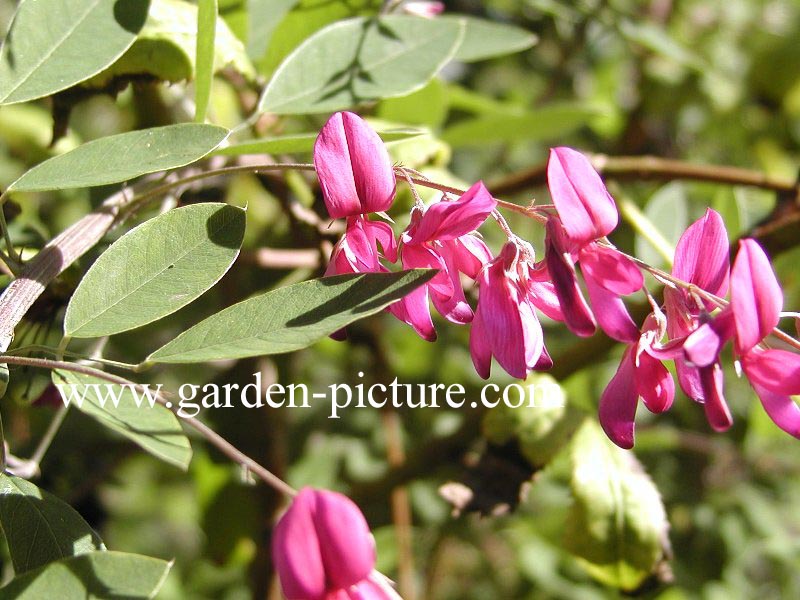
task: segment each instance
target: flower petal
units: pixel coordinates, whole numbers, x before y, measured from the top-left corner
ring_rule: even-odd
[[[573,149],[565,147],[551,148],[547,168],[547,181],[551,196],[568,235],[575,243],[584,244],[605,236],[617,226],[618,214],[614,201],[608,192],[599,175],[585,156]]]
[[[782,292],[769,260],[760,245],[753,239],[744,239],[739,242],[739,249],[732,272],[731,306],[735,320],[736,338],[736,349],[739,354],[744,354],[764,339],[778,323],[783,302]]]
[[[391,160],[383,142],[374,130],[356,114],[349,112],[338,112],[332,115],[321,130],[314,147],[313,158],[326,206],[331,217],[338,218],[388,210],[394,198],[396,182]]]
[[[707,209],[705,215],[690,225],[682,235],[676,247],[674,265],[671,273],[677,278],[696,285],[702,289],[716,295],[723,296],[727,293],[729,284],[729,241],[722,217],[715,210]]]
[[[628,450],[634,446],[634,423],[638,400],[638,395],[634,382],[634,365],[631,354],[631,348],[626,348],[617,371],[603,392],[599,404],[599,421],[607,436],[617,445]]]
[[[309,488],[303,488],[297,495],[289,508],[276,525],[272,537],[272,551],[273,561],[280,580],[282,590],[288,600],[317,600],[323,598],[326,590],[326,575],[313,516],[316,504],[315,491]]]
[[[760,400],[765,411],[774,423],[781,429],[796,438],[800,439],[800,406],[788,395],[777,393],[759,385],[752,383],[753,387]]]
[[[621,342],[632,343],[638,340],[640,336],[639,330],[631,318],[623,301],[616,295],[600,285],[592,278],[586,275],[585,281],[594,313],[601,328],[609,337]]]
[[[348,588],[366,578],[374,569],[376,557],[374,540],[364,516],[356,504],[344,495],[326,490],[315,490],[316,507],[313,517],[328,584],[338,588]]]
[[[687,360],[696,367],[706,367],[717,360],[721,346],[721,341],[718,335],[712,327],[710,323],[706,323],[690,334],[684,341],[683,347]]]
[[[549,219],[546,225],[546,248],[545,259],[564,318],[564,322],[570,330],[578,336],[585,337],[591,336],[596,331],[596,323],[593,315],[581,292],[570,253],[566,249],[566,243],[561,225],[557,219]]]
[[[746,354],[742,360],[742,365],[747,376],[753,385],[757,385],[777,394],[792,395],[800,395],[800,354],[778,349],[759,350],[755,349]]]
[[[635,368],[635,378],[638,395],[642,397],[644,404],[651,412],[658,413],[664,412],[670,408],[674,400],[675,386],[673,378],[669,371],[662,363],[645,352],[641,352],[637,358],[638,362]]]
[[[473,364],[479,376],[484,379],[488,379],[491,369],[491,363],[492,355],[483,323],[484,316],[481,311],[479,307],[472,322],[470,330],[469,347]]]
[[[429,304],[428,285],[423,285],[413,290],[400,300],[392,304],[388,308],[389,312],[402,321],[408,324],[424,339],[431,342],[436,341],[437,335],[431,317]]]
[[[443,200],[435,203],[427,208],[412,237],[411,242],[417,244],[435,240],[451,240],[467,234],[477,229],[495,208],[497,203],[480,180],[472,186],[456,201]]]
[[[641,289],[644,283],[644,279],[641,271],[634,262],[615,249],[592,243],[583,248],[579,254],[580,266],[585,278],[592,278],[599,285],[617,295],[626,295],[631,294]]]
[[[726,431],[732,424],[732,417],[723,394],[724,374],[718,361],[712,365],[698,369],[704,398],[704,407],[707,420],[713,429],[717,431]]]

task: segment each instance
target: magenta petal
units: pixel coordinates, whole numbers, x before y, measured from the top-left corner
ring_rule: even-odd
[[[638,340],[640,336],[639,330],[631,318],[622,300],[614,294],[598,284],[587,275],[585,279],[587,289],[592,305],[593,311],[602,330],[610,337],[621,342],[632,343]]]
[[[660,413],[669,409],[674,401],[675,386],[672,376],[668,370],[659,360],[655,359],[645,352],[641,352],[637,359],[638,363],[635,368],[635,378],[638,395],[642,397],[644,404],[651,412]]]
[[[356,504],[344,495],[334,492],[317,490],[316,495],[316,508],[314,518],[322,559],[329,584],[337,588],[346,588],[356,584],[367,577],[374,568],[376,559],[374,541],[365,518]]]
[[[586,246],[580,251],[579,258],[581,269],[585,277],[594,279],[597,284],[618,295],[627,295],[635,292],[642,288],[644,281],[642,273],[634,262],[614,249],[593,243]]]
[[[556,321],[564,321],[564,317],[553,283],[548,281],[542,282],[529,280],[528,285],[529,294],[528,297],[533,304],[538,309],[548,317]]]
[[[720,365],[717,361],[713,365],[698,369],[704,397],[704,407],[707,419],[712,428],[717,431],[726,431],[732,424],[733,420],[723,394],[724,375]]]
[[[704,396],[703,389],[700,377],[699,369],[688,364],[684,359],[679,357],[675,359],[675,363],[677,379],[680,387],[687,396],[693,400],[700,402],[704,401]]]
[[[616,373],[607,386],[602,395],[599,404],[599,421],[607,436],[617,445],[628,450],[634,446],[634,423],[638,400],[638,394],[635,388],[634,377],[634,366],[631,354],[631,349],[627,348]]]
[[[272,538],[272,551],[273,561],[280,580],[282,590],[288,600],[317,600],[323,598],[326,590],[326,575],[313,516],[316,504],[315,491],[309,488],[304,488],[298,494],[287,511],[281,518],[275,527]]]
[[[731,306],[735,320],[736,338],[736,349],[739,354],[744,354],[763,340],[778,323],[783,302],[782,292],[768,258],[757,242],[751,238],[739,241],[739,249],[732,272]]]
[[[375,131],[356,114],[348,112],[338,112],[331,116],[320,132],[314,147],[313,159],[328,212],[332,218],[338,218],[388,210],[394,198],[396,182],[391,160],[384,144]]]
[[[575,268],[569,253],[565,249],[561,227],[557,220],[551,219],[547,223],[546,250],[545,259],[564,318],[564,322],[570,330],[578,336],[585,337],[591,336],[595,332],[596,324],[594,317],[585,300],[578,284]]]
[[[413,290],[402,299],[392,304],[387,309],[400,320],[408,324],[424,339],[431,342],[436,341],[437,335],[431,317],[429,305],[428,286],[424,285]]]
[[[687,360],[695,366],[702,367],[706,367],[716,360],[720,351],[721,341],[719,337],[712,327],[710,323],[706,323],[690,334],[684,341],[683,347]]]
[[[472,186],[457,201],[449,201],[443,200],[433,204],[427,208],[412,237],[411,242],[417,244],[435,240],[451,240],[467,234],[477,229],[495,208],[497,203],[480,180]]]
[[[492,257],[491,252],[483,241],[479,238],[473,235],[465,235],[451,241],[443,242],[443,246],[449,248],[454,260],[457,270],[472,279],[476,279],[484,265],[491,261]]]
[[[778,394],[791,395],[800,395],[800,354],[778,349],[770,349],[766,350],[752,350],[743,357],[742,364],[748,378],[754,386],[756,385]]]
[[[551,196],[568,235],[575,243],[584,244],[605,236],[616,227],[618,220],[618,213],[614,202],[598,174],[584,155],[570,148],[559,147],[551,149],[547,167],[547,181]]]
[[[692,224],[682,235],[676,247],[674,264],[672,273],[675,277],[696,285],[702,289],[716,295],[723,296],[727,293],[729,282],[729,244],[726,230],[721,216],[714,210],[708,209],[703,217]]]
[[[371,221],[365,218],[363,221],[363,227],[368,238],[375,247],[376,242],[380,244],[384,255],[388,261],[394,263],[397,259],[397,243],[391,226],[386,223],[378,221]]]
[[[788,395],[777,393],[759,385],[753,384],[753,387],[760,400],[765,411],[774,423],[781,429],[796,438],[800,438],[800,408],[794,400]]]
[[[492,356],[491,351],[482,322],[482,316],[479,308],[474,318],[470,329],[469,348],[473,364],[479,376],[484,379],[488,379],[491,368],[491,360]]]

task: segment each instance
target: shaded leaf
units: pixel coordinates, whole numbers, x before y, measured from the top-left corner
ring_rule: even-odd
[[[65,89],[91,77],[106,68],[122,55],[134,42],[145,21],[149,4],[148,0],[71,0],[67,2],[28,1],[20,3],[0,52],[0,104],[21,102],[49,95]]]
[[[606,584],[629,591],[634,590],[659,569],[669,553],[668,524],[663,504],[657,489],[632,452],[620,449],[607,438],[595,421],[587,420],[573,438],[572,449],[572,477],[571,484],[574,500],[567,522],[565,545],[567,549],[581,559],[581,563],[592,577]]]
[[[537,141],[553,139],[567,134],[587,124],[600,113],[597,107],[585,104],[564,103],[551,105],[531,112],[516,114],[489,114],[459,122],[445,129],[442,135],[444,141],[456,147],[467,146],[475,146],[495,142]]]
[[[457,15],[445,15],[437,18],[437,21],[455,21],[459,20],[465,23],[465,32],[461,43],[453,58],[465,62],[472,62],[522,51],[531,47],[538,41],[537,35],[518,27],[474,17]]]
[[[225,139],[228,132],[224,128],[204,124],[185,123],[135,131],[109,136],[88,142],[66,153],[54,157],[32,168],[9,186],[9,190],[22,191],[42,191],[60,189],[97,186],[127,181],[145,174],[187,165],[205,156]]]
[[[143,391],[137,391],[133,387],[114,384],[92,376],[57,369],[51,376],[65,402],[97,420],[101,424],[123,435],[151,454],[162,460],[185,470],[190,462],[192,453],[190,444],[181,427],[177,417],[167,408],[159,404],[151,406]],[[150,394],[155,394],[157,390],[153,387]]]
[[[73,508],[48,492],[21,478],[0,473],[0,526],[6,539],[14,569],[18,575],[56,560],[105,549],[99,537]]]
[[[155,598],[167,575],[172,563],[151,557],[119,552],[96,552],[53,562],[37,570],[17,577],[0,590],[0,597],[19,600],[37,600],[57,598],[63,600],[104,600],[111,599],[142,600]]]
[[[435,272],[430,270],[412,270],[394,273],[344,275],[316,279],[277,289],[236,304],[202,321],[150,355],[146,362],[167,363],[191,363],[290,352],[307,346],[357,320],[376,313],[432,278]]]
[[[409,16],[387,16],[374,19],[357,18],[334,23],[310,37],[285,59],[269,82],[259,104],[259,111],[283,114],[297,114],[333,111],[376,99],[407,94],[425,85],[453,55],[462,37],[464,25],[459,21],[444,22]]]

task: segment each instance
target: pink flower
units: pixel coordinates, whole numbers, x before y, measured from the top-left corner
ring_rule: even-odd
[[[724,431],[732,425],[732,417],[724,396],[722,367],[719,357],[721,349],[734,333],[730,311],[722,310],[715,318],[710,315],[716,305],[699,298],[685,289],[665,288],[665,311],[667,315],[667,332],[671,340],[679,385],[690,398],[703,404],[707,420],[715,431]],[[725,296],[729,283],[728,237],[721,216],[709,208],[703,217],[692,224],[681,237],[676,248],[672,275],[714,295]]]
[[[559,216],[549,218],[546,227],[546,261],[561,307],[566,325],[574,334],[585,337],[592,335],[596,328],[595,314],[600,325],[609,336],[619,341],[631,343],[638,339],[639,333],[620,297],[636,292],[643,286],[644,280],[641,272],[635,263],[610,246],[597,244],[597,240],[609,234],[617,225],[618,216],[615,204],[597,173],[583,155],[572,149],[563,147],[551,149],[548,165],[548,187]],[[576,275],[575,262],[580,262],[589,297],[595,310],[593,314],[582,294]]]
[[[372,221],[364,216],[348,217],[345,233],[335,246],[324,276],[343,274],[356,273],[389,272],[380,262],[381,254],[378,248],[379,243],[385,257],[392,263],[397,259],[397,245],[392,229],[388,224],[378,221]]]
[[[288,510],[281,518],[275,527],[272,540],[272,555],[283,593],[288,600],[399,600],[399,596],[391,588],[385,578],[374,570],[376,557],[374,541],[364,516],[351,500],[336,492],[304,488],[297,494]]]
[[[599,418],[601,425],[608,436],[618,446],[628,449],[634,446],[634,420],[640,396],[645,405],[651,412],[660,413],[670,409],[674,398],[675,386],[671,375],[658,357],[658,343],[665,333],[666,323],[663,313],[656,308],[652,314],[647,317],[638,341],[628,346],[623,355],[619,368],[601,396],[599,407]]]
[[[332,219],[384,211],[390,207],[395,195],[396,181],[390,158],[383,142],[374,130],[356,114],[349,112],[337,112],[331,116],[320,132],[314,146],[313,159],[327,209]]]
[[[410,15],[428,18],[432,18],[440,14],[444,11],[445,7],[443,2],[422,0],[411,0],[403,3],[401,8],[405,13]]]
[[[470,333],[470,350],[476,371],[484,379],[489,378],[492,356],[511,376],[524,379],[530,369],[546,369],[553,365],[544,345],[542,329],[534,309],[536,305],[548,307],[548,301],[535,295],[535,291],[539,289],[531,279],[530,260],[522,254],[526,250],[517,239],[505,244],[498,256],[483,268],[478,277],[480,297]]]
[[[800,394],[800,354],[778,349],[763,349],[758,346],[778,324],[783,301],[781,289],[766,255],[755,240],[746,239],[739,242],[739,249],[732,272],[731,307],[736,334],[735,347],[745,373],[768,415],[781,429],[800,439],[800,409],[790,396]]]
[[[389,310],[401,320],[411,325],[420,336],[429,341],[437,339],[429,308],[429,298],[440,313],[451,322],[464,324],[473,320],[473,312],[465,297],[460,278],[461,273],[475,280],[482,266],[491,259],[491,254],[482,240],[471,233],[481,225],[497,205],[482,182],[477,182],[456,201],[443,200],[433,204],[423,212],[416,208],[412,211],[411,223],[402,236],[401,256],[403,268],[431,268],[440,271],[429,283],[413,291],[400,301],[392,305]]]

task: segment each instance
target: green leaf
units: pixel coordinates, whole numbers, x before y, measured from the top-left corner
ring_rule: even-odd
[[[564,103],[552,105],[526,113],[514,114],[489,114],[459,122],[447,128],[442,135],[443,140],[455,147],[472,146],[479,146],[487,143],[550,140],[563,136],[587,124],[600,113],[598,108],[589,104]]]
[[[401,97],[386,99],[379,104],[376,116],[384,120],[417,125],[423,125],[432,128],[439,128],[444,122],[447,117],[449,107],[446,89],[443,83],[435,77],[424,87],[408,95]]]
[[[248,29],[247,34],[247,54],[255,60],[263,57],[267,50],[272,35],[275,29],[300,0],[247,0]]]
[[[109,247],[90,268],[73,295],[67,309],[64,321],[65,334],[71,337],[100,337],[132,329],[157,320],[176,311],[191,302],[213,286],[227,271],[238,255],[245,231],[245,210],[221,203],[201,203],[173,210],[158,216],[131,230]]]
[[[345,275],[316,279],[277,289],[236,304],[202,321],[150,355],[146,362],[167,363],[191,363],[290,352],[307,346],[357,320],[376,313],[432,278],[435,272],[430,270],[412,270],[395,273]]]
[[[56,560],[105,549],[99,537],[76,511],[61,500],[24,479],[0,473],[0,526],[6,539],[14,569],[18,575]]]
[[[196,45],[196,58],[195,103],[196,107],[195,122],[204,123],[210,98],[214,69],[215,38],[218,8],[216,0],[198,0],[198,11]]]
[[[472,62],[494,57],[515,53],[532,47],[538,40],[537,36],[527,30],[514,26],[473,17],[456,15],[446,15],[436,18],[437,22],[447,21],[461,21],[465,23],[465,33],[462,41],[453,59],[464,62]]]
[[[269,83],[259,104],[259,111],[283,114],[299,114],[332,111],[377,99],[407,94],[424,86],[453,55],[462,37],[464,26],[460,21],[440,21],[408,16],[386,16],[375,19],[356,18],[332,24],[310,37],[285,59]]]
[[[127,181],[145,174],[187,165],[205,156],[225,139],[228,133],[224,128],[203,124],[185,123],[118,134],[90,141],[66,153],[47,160],[32,168],[9,186],[8,190],[23,191],[41,191],[70,188],[91,187]]]
[[[311,153],[319,132],[292,134],[261,139],[247,140],[222,147],[214,151],[214,155],[274,154],[295,153]],[[402,140],[422,135],[423,131],[416,129],[391,129],[377,132],[385,142]]]
[[[0,598],[22,600],[58,599],[63,600],[106,600],[110,599],[143,600],[154,598],[165,580],[171,566],[169,562],[147,556],[118,552],[95,552],[53,562],[37,570],[17,577],[0,590]]]
[[[642,20],[636,22],[625,20],[620,23],[619,30],[625,38],[677,63],[702,72],[706,67],[704,61],[696,54],[674,40],[661,26]]]
[[[135,42],[125,54],[107,69],[83,84],[87,87],[105,88],[117,77],[150,77],[169,82],[177,82],[194,78],[197,42],[198,5],[181,0],[151,0],[151,7],[145,24]],[[250,79],[255,78],[255,71],[240,40],[233,34],[223,19],[217,18],[215,29],[214,52],[214,73],[229,66]]]
[[[0,365],[0,399],[4,396],[7,390],[8,384],[10,379],[8,365],[4,363]]]
[[[671,269],[675,246],[688,225],[688,203],[685,188],[682,182],[670,182],[655,192],[648,201],[644,210],[644,222],[639,224],[639,232],[651,232],[650,235],[637,235],[635,242],[636,256],[651,265],[661,268]]]
[[[571,485],[574,501],[567,519],[565,542],[567,549],[578,557],[591,576],[606,584],[630,591],[639,587],[656,569],[660,562],[664,561],[668,543],[668,522],[659,492],[632,452],[620,449],[609,440],[594,420],[586,421],[573,438],[572,447],[572,474]]]
[[[192,453],[190,444],[182,429],[177,417],[167,408],[159,404],[151,405],[144,391],[134,389],[134,384],[122,386],[91,376],[63,370],[55,370],[52,375],[53,382],[58,388],[63,400],[96,420],[101,424],[123,435],[157,458],[185,470],[190,462]],[[157,385],[149,389],[153,397],[157,392]]]
[[[89,78],[109,66],[131,46],[145,21],[149,0],[70,0],[69,2],[35,1],[20,2],[0,53],[0,105],[26,101],[56,93]]]

